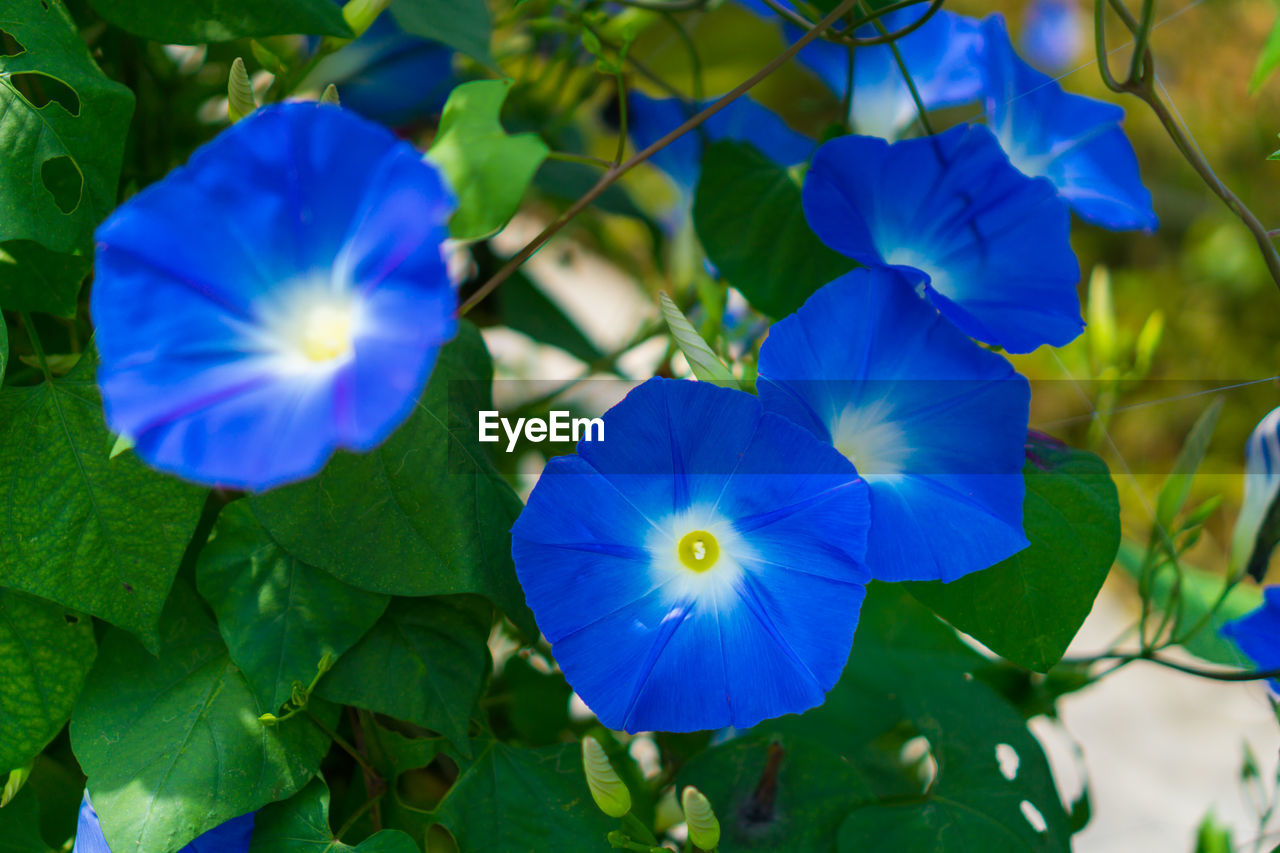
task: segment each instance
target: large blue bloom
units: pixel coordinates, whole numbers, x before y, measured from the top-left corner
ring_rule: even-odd
[[[828,141],[818,150],[804,184],[803,199],[807,222],[825,244],[867,266],[894,266],[904,271],[942,313],[968,335],[1017,353],[1030,351],[1042,344],[1063,345],[1078,336],[1083,328],[1077,291],[1079,268],[1069,242],[1070,219],[1067,207],[1047,180],[1028,178],[1013,168],[989,129],[979,126],[958,126],[939,135],[889,144],[873,137],[849,136]]]
[[[708,384],[655,378],[638,387],[604,416],[604,441],[579,443],[577,455],[557,457],[549,462],[513,530],[513,556],[527,599],[570,684],[606,725],[614,729],[684,731],[752,725],[763,719],[811,708],[836,683],[849,651],[868,574],[863,563],[868,519],[867,487],[842,455],[784,418],[764,412],[754,396]]]
[[[342,104],[361,115],[391,126],[401,126],[440,113],[449,93],[458,81],[453,65],[454,52],[443,44],[407,34],[398,26],[390,13],[383,13],[362,36],[320,62],[307,82],[317,85],[333,84],[337,87]]]
[[[454,201],[436,170],[384,128],[336,107],[299,103],[261,109],[196,152],[189,163],[122,205],[99,230],[92,308],[101,363],[98,376],[110,427],[134,439],[137,454],[154,466],[201,483],[260,490],[316,473],[338,446],[366,451],[382,441],[412,410],[443,343],[455,332],[455,298],[441,251]]]
[[[183,848],[179,853],[248,853],[254,827],[255,815],[251,813],[233,819],[205,833]],[[82,799],[73,853],[111,853],[101,829],[98,816],[86,791]]]
[[[871,520],[866,561],[874,579],[890,581],[940,579],[946,582],[997,563],[1029,545],[1022,531],[1023,466],[1030,388],[1005,359],[974,344],[916,296],[908,282],[897,271],[858,269],[816,292],[797,312],[774,325],[760,352],[758,388],[763,405],[827,440],[851,460],[871,487]]]
[[[1264,602],[1262,606],[1243,617],[1228,623],[1222,627],[1221,633],[1229,638],[1262,670],[1280,669],[1280,585],[1264,588]],[[1270,683],[1273,689],[1280,692],[1280,679],[1272,679]]]
[[[1040,69],[1050,72],[1061,72],[1079,60],[1085,46],[1085,34],[1090,24],[1085,18],[1076,0],[1033,0],[1026,9],[1020,35],[1019,44],[1025,56]]]
[[[686,134],[653,155],[649,161],[667,174],[684,194],[691,195],[699,179],[704,144],[726,139],[750,143],[777,164],[788,167],[807,161],[817,145],[814,141],[787,126],[779,116],[745,95],[737,99],[704,122],[700,129]],[[689,105],[676,98],[654,98],[632,91],[627,96],[629,134],[637,147],[643,149],[680,125],[695,113],[713,103],[714,99]]]
[[[982,90],[980,58],[982,43],[978,21],[942,10],[919,28],[895,42],[925,108],[931,110],[978,101]],[[853,69],[854,89],[849,119],[853,132],[893,140],[917,120],[918,109],[889,44],[855,48]],[[836,95],[843,97],[847,89],[849,53],[845,45],[819,39],[802,48],[796,59],[811,69]],[[880,19],[889,33],[906,27],[921,17],[922,6],[893,11]],[[874,25],[866,25],[854,33],[861,38],[880,35]],[[794,41],[801,36],[800,29],[788,27],[788,36]]]
[[[1140,181],[1137,158],[1120,124],[1125,113],[1119,106],[1064,91],[1056,81],[1022,61],[1013,50],[1002,16],[993,15],[984,22],[985,111],[990,125],[1013,164],[1027,176],[1047,178],[1083,220],[1114,230],[1154,230],[1157,225],[1150,194]]]

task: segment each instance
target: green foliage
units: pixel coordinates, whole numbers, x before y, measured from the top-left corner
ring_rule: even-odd
[[[473,240],[492,235],[501,229],[515,213],[529,185],[548,152],[546,144],[534,133],[507,134],[500,123],[500,113],[511,87],[510,80],[483,80],[461,84],[453,90],[445,107],[437,134],[427,156],[445,173],[460,205],[450,222],[450,232],[456,239]]]
[[[390,11],[401,28],[409,33],[443,43],[491,68],[496,65],[490,50],[490,11],[484,0],[393,0]]]
[[[14,311],[37,311],[68,317],[75,315],[77,294],[91,267],[89,260],[81,255],[62,254],[48,250],[39,243],[27,240],[16,240],[0,243],[0,306]]]
[[[0,589],[0,775],[23,766],[37,755],[64,725],[92,664],[97,651],[90,619],[79,614],[18,592]]]
[[[184,0],[180,4],[167,0],[90,0],[94,8],[104,18],[127,31],[161,43],[191,44],[228,41],[240,38],[295,34],[349,37],[353,34],[342,16],[341,7],[330,0],[273,0],[269,2],[254,0]]]
[[[936,582],[911,584],[912,593],[956,627],[968,633],[1005,658],[1029,669],[1044,672],[1058,662],[1090,611],[1115,558],[1120,541],[1119,501],[1106,464],[1094,454],[1037,441],[1029,444],[1030,459],[1024,469],[1026,489],[1023,510],[1025,532],[1032,545],[1001,563],[946,584]]]
[[[511,562],[508,531],[521,507],[519,499],[494,470],[477,441],[476,412],[493,408],[490,398],[491,361],[476,328],[463,323],[457,340],[442,350],[429,385],[413,416],[387,442],[368,454],[338,454],[316,478],[250,499],[254,510],[275,541],[293,555],[360,589],[388,594],[425,595],[476,593],[487,596],[532,635],[534,631]]]
[[[23,789],[11,803],[0,809],[0,853],[51,853],[50,848],[44,841],[40,834],[39,803],[37,797],[31,790]]]
[[[293,797],[283,802],[274,803],[262,810],[255,820],[255,829],[250,853],[416,853],[420,850],[410,836],[398,830],[385,830],[374,835],[354,847],[343,843],[335,837],[329,821],[330,793],[322,779],[315,779]]]
[[[1280,63],[1280,20],[1277,20],[1266,40],[1251,75],[1249,82],[1249,88],[1251,93],[1256,91],[1272,74]]]
[[[327,654],[337,659],[367,632],[387,608],[389,596],[358,590],[290,555],[273,541],[242,500],[222,510],[213,539],[201,552],[198,567],[199,591],[215,610],[219,628],[233,661],[242,671],[260,705],[274,711],[290,699],[292,682],[308,683],[315,676],[318,664]]]
[[[482,691],[491,665],[487,643],[493,610],[483,599],[467,596],[416,599],[396,598],[372,630],[340,660],[334,670],[321,682],[318,693],[324,698],[381,713],[440,732],[462,751],[467,751],[470,716]]]
[[[89,352],[66,377],[34,386],[0,390],[0,505],[8,508],[0,518],[0,583],[99,617],[133,632],[154,648],[156,624],[178,565],[200,514],[203,492],[148,468],[131,454],[108,458],[115,438],[108,433],[94,380],[96,358]],[[40,495],[40,500],[24,500],[26,495]]]
[[[673,340],[685,356],[695,377],[702,381],[709,382],[731,388],[738,388],[738,382],[728,369],[667,294],[661,293],[660,300],[662,313]]]
[[[1192,479],[1205,456],[1223,405],[1223,398],[1218,398],[1202,413],[1193,426],[1174,464],[1173,469],[1163,484],[1157,500],[1156,513],[1156,523],[1166,530],[1171,528],[1176,517],[1182,511],[1190,492]]]
[[[555,346],[589,364],[603,358],[603,354],[578,328],[553,301],[540,291],[524,273],[515,273],[494,296],[500,308],[503,324],[530,337],[538,342]]]
[[[753,307],[775,318],[795,311],[815,290],[856,266],[853,262],[826,247],[808,227],[801,204],[801,186],[789,171],[775,164],[748,144],[720,140],[707,150],[694,202],[693,220],[706,255],[728,282],[740,290]]]
[[[15,56],[0,55],[0,175],[0,242],[34,240],[59,253],[85,248],[95,227],[114,207],[125,136],[135,100],[129,89],[104,77],[92,59],[61,0],[10,0],[0,12],[0,28],[15,39],[23,50]]]
[[[76,757],[88,776],[88,785],[108,843],[115,853],[173,853],[204,832],[232,818],[287,797],[303,787],[317,771],[330,740],[305,714],[268,728],[257,717],[273,709],[262,705],[229,655],[213,621],[192,589],[181,583],[174,588],[160,625],[158,656],[153,656],[128,634],[118,630],[108,631],[75,713],[70,732]]]

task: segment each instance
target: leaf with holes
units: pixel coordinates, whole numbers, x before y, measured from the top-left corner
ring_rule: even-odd
[[[159,656],[152,656],[130,636],[117,630],[108,633],[73,716],[71,733],[73,752],[88,776],[88,787],[110,848],[115,853],[170,853],[225,821],[296,793],[314,776],[331,741],[304,715],[269,728],[258,722],[259,715],[274,710],[261,705],[229,656],[214,624],[193,590],[181,583],[176,585],[161,622]],[[337,709],[314,700],[308,710],[332,726]]]
[[[500,123],[500,112],[512,85],[511,80],[481,80],[461,84],[452,91],[445,106],[438,131],[427,156],[446,176],[458,199],[458,208],[450,222],[450,233],[456,239],[473,240],[488,236],[503,228],[517,210],[532,179],[548,153],[547,145],[534,133],[507,134]]]
[[[1025,465],[1024,527],[1031,546],[996,565],[945,584],[938,582],[909,584],[911,592],[945,619],[1012,662],[1043,673],[1056,664],[1087,617],[1115,559],[1121,539],[1118,494],[1105,463],[1094,454],[1038,441],[1028,445],[1033,458]]]
[[[271,804],[258,813],[249,853],[418,853],[419,849],[410,835],[397,830],[382,830],[353,847],[336,840],[329,821],[330,793],[323,779],[315,779],[300,792],[288,800]]]
[[[292,554],[358,588],[394,595],[482,594],[495,603],[532,637],[537,634],[513,570],[509,529],[521,508],[520,500],[493,467],[477,439],[476,412],[493,408],[491,397],[492,364],[477,329],[462,322],[457,339],[442,350],[430,382],[413,416],[376,450],[366,454],[338,453],[316,478],[250,498],[251,505],[276,542]]]
[[[272,0],[268,3],[257,0],[182,0],[181,4],[166,0],[90,0],[92,6],[104,18],[127,31],[163,43],[192,44],[229,41],[241,38],[296,34],[351,38],[352,34],[343,17],[341,7],[330,0]]]
[[[150,646],[154,646],[154,630],[175,573],[200,515],[205,492],[151,470],[131,454],[108,458],[115,439],[106,428],[94,377],[96,358],[88,352],[67,376],[35,386],[0,390],[0,586],[15,588],[91,614],[139,635]]]
[[[0,175],[0,241],[34,240],[57,252],[69,252],[89,246],[93,229],[116,205],[118,180],[134,99],[129,89],[106,78],[95,64],[61,0],[9,0],[0,12],[0,29],[15,43],[0,56]]]
[[[397,597],[366,637],[346,654],[318,687],[318,695],[327,699],[381,713],[440,732],[461,750],[467,747],[470,716],[482,692],[490,665],[487,643],[492,621],[492,608],[481,598],[461,596],[412,599]]]
[[[490,51],[491,21],[488,5],[482,0],[393,0],[390,11],[399,26],[407,33],[442,43],[490,67],[497,67]]]
[[[96,654],[92,624],[89,619],[50,602],[0,588],[0,775],[24,765],[38,754],[59,731],[68,718]]]
[[[749,144],[723,140],[712,145],[706,153],[694,200],[693,217],[697,235],[709,259],[730,284],[736,287],[756,309],[778,318],[795,311],[818,289],[857,265],[824,245],[808,226],[801,204],[801,187],[786,169],[774,163]]]
[[[370,629],[386,609],[390,599],[384,595],[356,589],[290,555],[271,539],[242,500],[225,508],[219,516],[213,540],[201,551],[196,573],[200,592],[216,611],[219,629],[236,664],[240,667],[261,705],[275,711],[290,698],[292,682],[311,683],[320,661],[326,654],[338,659]]]

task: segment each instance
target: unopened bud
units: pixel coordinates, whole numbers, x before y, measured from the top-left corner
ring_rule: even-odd
[[[620,818],[627,814],[631,807],[631,798],[629,790],[613,768],[602,746],[593,737],[585,737],[582,742],[582,756],[585,774],[592,797],[600,810],[611,817]]]
[[[342,12],[345,20],[357,38],[366,32],[378,17],[390,6],[391,0],[350,0],[344,6]]]
[[[231,121],[235,122],[254,112],[257,107],[256,98],[243,61],[239,56],[233,60],[228,80],[228,115]]]
[[[689,838],[695,846],[703,850],[712,851],[718,847],[721,833],[720,826],[709,801],[698,789],[688,785],[682,793],[682,806],[689,832]]]
[[[340,106],[340,98],[336,86],[330,82],[324,90],[320,98],[320,103],[336,106]]]

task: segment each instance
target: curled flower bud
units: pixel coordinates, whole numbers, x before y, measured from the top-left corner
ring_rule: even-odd
[[[612,817],[621,818],[629,812],[631,807],[631,797],[629,791],[612,766],[602,746],[593,737],[585,737],[582,742],[582,756],[585,774],[593,800],[604,813]]]
[[[242,58],[236,57],[233,61],[228,79],[228,115],[233,123],[256,111],[257,107],[254,91],[244,62]]]
[[[682,806],[692,843],[702,850],[713,851],[718,847],[721,832],[719,823],[709,801],[699,790],[692,786],[687,786],[682,793]]]

